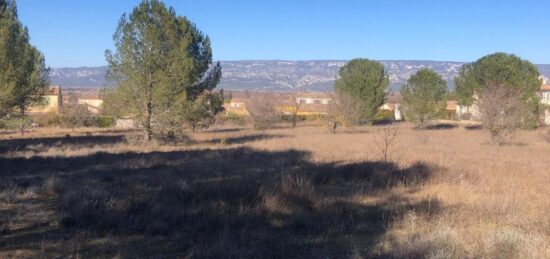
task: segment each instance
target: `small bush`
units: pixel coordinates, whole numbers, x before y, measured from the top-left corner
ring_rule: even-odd
[[[36,116],[34,120],[34,122],[38,123],[41,126],[46,127],[53,126],[57,126],[61,124],[61,118],[54,112],[48,112],[48,113],[41,115]]]
[[[390,110],[379,110],[375,115],[374,120],[377,122],[385,122],[392,121],[395,119],[394,114],[394,112]]]
[[[221,123],[228,121],[236,125],[243,126],[246,124],[247,120],[248,119],[244,116],[233,113],[226,113],[228,114],[219,117],[218,120]]]
[[[288,114],[285,114],[281,116],[281,119],[286,122],[291,122],[293,120],[293,116]],[[305,115],[297,115],[297,121],[303,121],[307,120],[307,116]]]
[[[21,119],[17,117],[9,117],[11,118],[7,118],[0,120],[0,129],[19,129],[21,123]]]
[[[116,123],[116,121],[114,117],[108,116],[98,116],[93,118],[93,125],[100,128],[105,128],[114,127]]]

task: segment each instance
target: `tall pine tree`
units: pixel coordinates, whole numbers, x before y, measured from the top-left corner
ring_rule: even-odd
[[[117,82],[122,102],[127,103],[128,113],[134,116],[145,131],[145,137],[148,142],[157,128],[161,129],[174,122],[175,118],[186,102],[194,100],[206,91],[213,90],[221,78],[221,68],[219,63],[212,68],[212,54],[209,38],[199,31],[196,26],[185,17],[177,16],[172,8],[168,8],[159,0],[143,0],[130,14],[122,16],[114,36],[116,52],[107,51],[106,56],[109,66],[109,75]]]
[[[30,44],[28,29],[22,25],[18,18],[17,9],[15,0],[0,0],[0,115],[4,115],[16,108],[23,115],[30,104],[40,99],[49,85],[48,70],[45,65],[45,61],[43,56],[38,49]]]

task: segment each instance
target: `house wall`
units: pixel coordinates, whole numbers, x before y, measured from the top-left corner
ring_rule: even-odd
[[[249,115],[249,114],[245,106],[245,103],[241,102],[229,102],[223,104],[226,114],[227,114],[231,113],[239,115]]]
[[[469,106],[465,105],[457,105],[456,108],[456,112],[457,118],[461,119],[474,120],[480,120],[481,118],[481,114],[478,106],[475,102],[474,104]]]
[[[99,99],[78,99],[78,104],[86,104],[100,108],[101,108],[102,104],[103,104],[103,100]]]
[[[58,95],[45,95],[39,103],[32,105],[27,109],[26,113],[29,114],[40,114],[52,112],[58,113],[59,112],[60,102],[61,101]]]
[[[394,115],[394,119],[397,121],[402,121],[404,118],[403,110],[401,106],[401,104],[395,104]]]
[[[102,112],[102,108],[103,100],[99,99],[79,99],[78,98],[77,103],[81,105],[86,105],[89,112],[93,114],[99,114]]]
[[[331,100],[332,99],[324,98],[315,98],[303,97],[299,97],[295,99],[297,103],[308,104],[321,104],[326,105],[330,104]]]
[[[541,103],[544,104],[550,105],[550,91],[543,91],[540,96],[541,98]]]
[[[546,125],[550,125],[550,111],[549,109],[545,109],[544,114],[544,124]]]

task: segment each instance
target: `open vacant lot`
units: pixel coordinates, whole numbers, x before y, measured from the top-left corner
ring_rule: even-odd
[[[22,138],[15,133],[1,132],[0,149],[0,257],[116,257],[125,258],[146,257],[257,257],[358,258],[365,257],[550,258],[550,146],[545,128],[520,132],[503,147],[491,146],[487,131],[445,125],[418,132],[405,123],[399,125],[396,142],[388,146],[388,163],[383,162],[382,146],[385,126],[361,127],[332,134],[324,128],[312,125],[295,128],[282,127],[264,131],[232,126],[218,127],[169,142],[146,145],[135,142],[137,132],[37,130]]]

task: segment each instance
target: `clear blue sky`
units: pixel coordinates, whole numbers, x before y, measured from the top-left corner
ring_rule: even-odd
[[[340,0],[217,0],[165,0],[166,4],[174,7],[178,15],[186,16],[211,38],[215,60],[283,59],[296,60],[369,58],[382,59],[472,61],[484,55],[498,51],[514,53],[535,63],[550,63],[550,0],[544,0],[430,0]],[[97,66],[105,64],[104,50],[113,47],[112,37],[120,17],[125,12],[129,13],[140,0],[18,0],[20,20],[30,29],[31,41],[45,54],[49,67]]]

